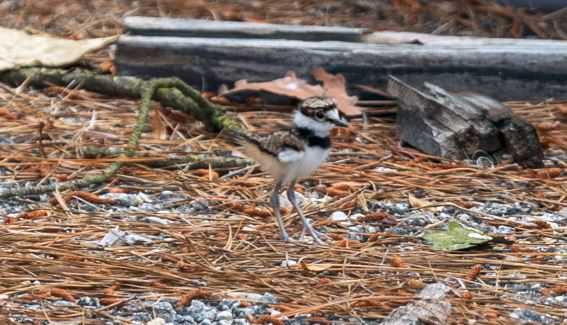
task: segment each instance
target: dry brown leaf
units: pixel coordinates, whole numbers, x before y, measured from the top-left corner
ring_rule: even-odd
[[[482,265],[480,264],[475,264],[468,273],[466,277],[466,280],[470,281],[474,281],[478,276],[482,270]]]
[[[50,295],[54,297],[61,298],[70,302],[75,302],[75,298],[74,297],[71,293],[64,289],[60,288],[51,288],[50,291]]]
[[[332,184],[331,187],[340,190],[348,191],[349,190],[353,190],[355,191],[359,189],[364,186],[364,183],[349,181],[343,181],[341,182],[337,182]]]
[[[254,216],[263,218],[267,218],[271,216],[271,212],[269,210],[261,208],[253,207],[255,206],[252,206],[244,208],[242,212],[250,216]]]
[[[108,190],[108,192],[113,193],[128,193],[128,190],[123,188],[117,187],[110,187],[106,190]]]
[[[330,187],[331,188],[326,189],[326,194],[330,196],[335,197],[347,196],[350,192],[343,190],[338,189]]]
[[[182,295],[178,301],[176,305],[179,309],[190,304],[193,299],[208,299],[212,297],[212,293],[208,290],[207,289],[199,288],[200,289],[195,289],[186,294]]]
[[[557,295],[563,295],[567,294],[567,285],[558,285],[552,288],[552,292]]]
[[[322,68],[317,68],[312,71],[312,75],[319,81],[323,82],[323,87],[326,91],[325,95],[334,98],[340,111],[349,116],[361,116],[362,109],[354,104],[359,100],[355,97],[349,96],[346,89],[346,78],[341,74],[333,75],[329,73]]]
[[[218,179],[220,177],[219,173],[211,169],[197,169],[192,171],[192,174],[197,175],[195,176],[206,178],[210,181]]]
[[[543,220],[533,220],[532,222],[536,225],[538,229],[551,229],[551,225],[545,221]]]
[[[462,298],[466,300],[472,300],[473,298],[473,296],[471,292],[467,290],[462,293]]]
[[[334,324],[334,321],[329,320],[323,317],[311,317],[306,321],[310,324],[330,325]]]
[[[332,280],[328,278],[327,278],[324,277],[319,279],[317,285],[323,286],[328,285],[332,283]]]
[[[319,85],[311,85],[302,79],[298,79],[294,72],[290,71],[286,75],[285,77],[266,82],[254,82],[250,83],[246,80],[240,80],[235,83],[235,87],[222,95],[224,96],[234,94],[253,91],[256,92],[266,92],[294,98],[301,100],[314,96],[321,96],[325,94],[325,90]]]
[[[532,177],[545,179],[546,178],[555,178],[561,176],[562,172],[566,169],[562,168],[542,168],[540,169],[534,170],[530,170],[529,173],[530,173]]]
[[[361,116],[361,108],[355,105],[357,98],[348,96],[346,89],[346,80],[342,74],[334,75],[330,74],[320,67],[311,71],[314,77],[323,83],[323,87],[316,85],[310,85],[305,80],[297,78],[296,74],[292,71],[288,72],[285,77],[266,82],[253,82],[251,83],[246,80],[240,80],[235,83],[235,87],[221,95],[226,96],[254,92],[264,92],[284,96],[301,100],[314,96],[328,96],[334,98],[340,111],[349,116]]]
[[[34,290],[29,296],[31,300],[37,299],[39,300],[46,299],[51,296],[51,294],[50,290],[46,289],[40,289],[38,290]]]
[[[353,246],[359,246],[360,242],[356,240],[352,240],[348,239],[345,238],[337,242],[336,244],[338,247],[353,248]]]
[[[270,323],[274,325],[283,325],[285,324],[283,320],[282,320],[276,316],[266,315],[261,316],[257,318],[253,318],[255,317],[251,315],[246,316],[250,319],[247,319],[253,324],[259,324],[257,325],[264,324],[270,324]]]
[[[561,124],[559,121],[552,121],[554,122],[548,121],[550,122],[544,122],[536,124],[535,126],[539,132],[544,133],[546,133],[550,131],[557,130],[560,128]]]
[[[44,217],[49,215],[49,211],[47,210],[32,210],[34,211],[29,211],[21,214],[19,217],[19,218],[26,219],[34,219]]]
[[[392,266],[401,268],[406,267],[406,265],[402,258],[398,255],[395,255],[391,258],[390,263]]]
[[[113,61],[111,60],[106,60],[99,64],[99,68],[102,72],[111,73],[112,75],[116,75],[117,71]]]
[[[103,198],[95,194],[89,192],[81,191],[74,191],[64,196],[65,197],[65,201],[68,202],[74,197],[78,197],[84,200],[94,204],[114,204],[116,200],[105,198]]]
[[[408,286],[413,289],[421,289],[425,287],[426,286],[424,282],[422,280],[416,279],[410,279],[408,282]]]
[[[384,224],[393,225],[399,224],[399,220],[398,220],[392,216],[385,212],[379,211],[375,211],[377,212],[373,212],[366,214],[362,219],[361,217],[361,221],[368,222],[380,222]]]
[[[117,285],[114,285],[110,287],[103,290],[103,296],[100,300],[101,304],[104,305],[111,305],[120,301],[121,300],[120,298],[115,292],[118,287]]]
[[[12,111],[5,107],[0,107],[0,117],[2,117],[8,120],[16,120],[20,117],[18,113]]]

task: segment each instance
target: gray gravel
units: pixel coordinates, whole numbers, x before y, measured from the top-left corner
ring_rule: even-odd
[[[337,227],[347,229],[349,238],[364,241],[374,232],[389,232],[402,235],[416,235],[422,232],[424,226],[454,218],[470,226],[487,232],[505,235],[514,233],[514,228],[507,226],[493,226],[486,223],[473,213],[467,213],[453,207],[444,207],[434,212],[425,210],[413,210],[408,202],[370,201],[368,204],[369,212],[358,209],[349,213],[345,211],[335,211],[326,215],[334,224],[321,228],[321,232],[330,231]],[[241,307],[237,301],[213,301],[193,300],[190,306],[180,309],[175,308],[175,301],[165,299],[157,302],[134,300],[110,311],[113,316],[131,320],[136,324],[143,324],[157,317],[161,319],[167,324],[197,324],[208,325],[248,324],[247,315],[258,317],[276,312],[269,307],[272,301],[257,303],[249,307]],[[118,204],[108,205],[96,205],[80,200],[73,200],[68,204],[72,210],[86,212],[124,212],[124,217],[134,221],[168,225],[174,221],[160,217],[160,213],[177,213],[181,215],[214,214],[215,212],[205,200],[170,191],[164,191],[156,194],[136,193],[106,193],[101,196],[116,200]],[[535,218],[546,221],[552,228],[567,227],[567,209],[558,212],[542,211],[537,205],[521,202],[506,204],[499,202],[484,202],[472,208],[472,210],[521,222],[531,222]],[[567,307],[567,295],[559,295],[546,296],[542,295],[542,284],[535,283],[509,284],[502,281],[498,284],[511,292],[511,298],[524,303],[535,305],[540,304]],[[0,200],[0,224],[4,216],[12,216],[47,203],[48,195],[40,195],[22,199]],[[541,315],[527,308],[511,311],[511,317],[517,319],[520,324],[536,323],[545,324],[559,324],[559,320],[548,315]],[[557,238],[553,245],[534,245],[533,248],[543,252],[555,252],[555,256],[548,257],[550,263],[567,263],[567,240]],[[392,217],[394,222],[375,222],[363,221],[366,213],[383,212]],[[99,299],[91,297],[81,297],[77,303],[87,309],[102,308]],[[305,194],[304,200],[310,200],[314,203],[324,203],[325,197],[314,192]],[[295,325],[307,324],[307,317],[297,317],[286,322]],[[1,183],[0,191],[16,186],[10,183]],[[65,301],[55,301],[52,305],[63,306],[70,303]],[[167,238],[147,236],[151,240],[166,240]],[[27,308],[34,309],[42,307],[36,304],[29,304]],[[359,320],[350,320],[348,324],[364,324]],[[17,321],[25,323],[25,319],[14,316]],[[369,320],[365,324],[376,324],[378,322]],[[18,186],[31,186],[32,184],[23,183]],[[144,212],[137,216],[135,212]],[[345,323],[342,319],[338,324]]]

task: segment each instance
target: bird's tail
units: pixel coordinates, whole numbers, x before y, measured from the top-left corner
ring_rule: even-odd
[[[245,131],[241,129],[229,128],[225,128],[219,133],[219,137],[224,140],[234,145],[241,146],[247,143],[251,143],[251,139],[249,135]]]

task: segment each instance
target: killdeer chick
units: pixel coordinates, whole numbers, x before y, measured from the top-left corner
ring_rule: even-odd
[[[274,212],[281,236],[284,241],[289,241],[289,236],[285,228],[280,212],[279,194],[282,187],[288,184],[287,197],[303,223],[302,237],[305,232],[310,234],[316,243],[322,243],[319,233],[309,224],[296,200],[294,186],[298,178],[310,175],[328,157],[331,145],[330,132],[335,126],[347,127],[349,123],[338,109],[333,99],[326,97],[312,97],[301,102],[293,115],[293,127],[288,130],[277,131],[265,136],[260,136],[239,133],[234,140],[242,146],[242,152],[250,158],[258,162],[262,169],[271,174],[275,178],[275,183],[271,197],[271,206]]]

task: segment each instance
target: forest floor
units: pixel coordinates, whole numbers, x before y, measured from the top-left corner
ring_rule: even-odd
[[[438,306],[450,324],[565,324],[567,304],[567,103],[551,100],[534,103],[510,101],[507,106],[536,126],[546,150],[546,168],[531,171],[508,162],[492,167],[431,157],[398,145],[395,118],[389,116],[357,121],[333,134],[334,149],[327,164],[295,186],[309,219],[333,239],[327,246],[314,246],[307,242],[282,243],[268,203],[272,180],[255,166],[235,168],[195,168],[189,164],[162,168],[148,167],[146,161],[165,162],[189,154],[230,153],[232,149],[192,118],[156,104],[149,127],[144,130],[138,155],[107,184],[75,191],[0,200],[0,324],[9,323],[141,324],[156,318],[177,324],[208,323],[228,324],[271,323],[323,324],[328,323],[377,324],[398,307],[417,303],[416,295],[430,283],[444,283],[450,290]],[[561,24],[547,14],[530,13],[471,1],[439,1],[427,6],[418,1],[295,1],[290,6],[281,1],[151,1],[4,1],[0,4],[1,26],[30,28],[76,39],[120,33],[123,15],[163,15],[287,23],[319,23],[461,35],[562,38]],[[13,88],[0,83],[0,190],[33,184],[76,179],[102,169],[119,157],[85,158],[85,147],[125,148],[136,119],[138,100],[109,97],[71,87]],[[455,253],[434,251],[417,236],[429,227],[453,218],[497,237],[499,241]],[[265,133],[288,124],[291,107],[274,110],[257,103],[233,108],[231,114],[254,132]],[[296,239],[302,229],[297,216],[286,213],[286,227]],[[111,59],[106,49],[86,58],[89,63],[101,64]],[[122,236],[121,242],[113,245],[104,243],[114,234]]]

